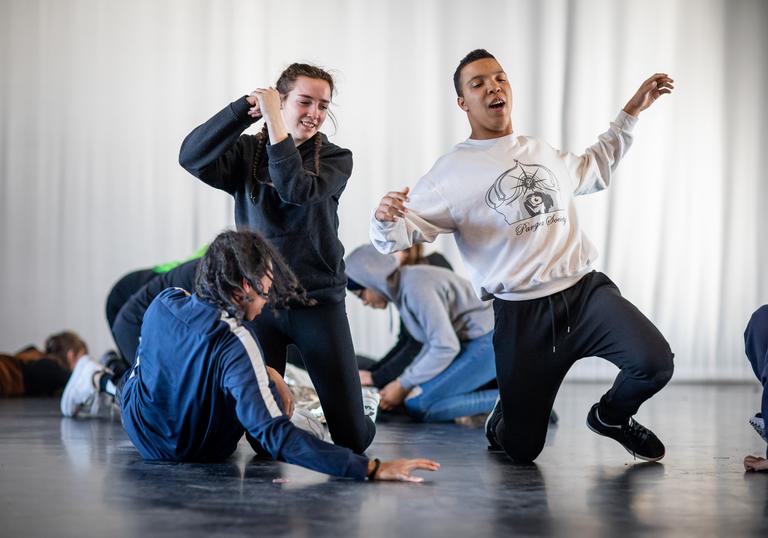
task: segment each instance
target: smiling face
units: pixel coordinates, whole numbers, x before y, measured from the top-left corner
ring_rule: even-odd
[[[464,66],[460,74],[460,88],[463,95],[459,96],[457,100],[458,106],[467,113],[472,130],[471,137],[475,139],[488,139],[501,137],[512,133],[512,122],[511,118],[512,104],[512,91],[505,73],[499,63],[493,58],[482,58]]]
[[[301,144],[316,134],[322,125],[326,118],[331,98],[331,88],[328,82],[324,80],[305,76],[298,76],[291,90],[283,98],[283,114],[286,125],[297,146]]]

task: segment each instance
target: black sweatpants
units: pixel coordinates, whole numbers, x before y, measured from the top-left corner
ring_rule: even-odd
[[[334,304],[323,304],[312,307],[280,310],[278,314],[266,307],[253,321],[245,323],[254,333],[262,349],[267,364],[284,375],[286,360],[286,347],[294,343],[299,349],[307,370],[318,394],[332,438],[336,444],[349,448],[357,453],[362,453],[371,443],[376,432],[374,423],[364,415],[360,382],[344,301]]]
[[[662,388],[671,378],[673,371],[673,355],[667,342],[655,326],[634,306],[620,295],[620,291],[606,275],[593,271],[585,276],[574,286],[551,296],[525,301],[494,300],[495,323],[494,346],[503,417],[496,429],[496,436],[510,458],[520,461],[533,461],[543,449],[551,410],[561,382],[572,365],[582,357],[595,356],[602,357],[619,367],[620,371],[611,388],[599,401],[599,416],[606,422],[616,424],[621,423],[637,412],[641,404]]]

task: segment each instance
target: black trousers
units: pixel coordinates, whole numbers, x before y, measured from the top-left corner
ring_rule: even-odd
[[[298,347],[307,370],[318,394],[332,438],[336,444],[347,447],[358,453],[363,453],[372,441],[376,431],[374,423],[364,415],[360,382],[344,301],[334,304],[323,304],[312,307],[276,311],[266,308],[254,321],[244,323],[255,335],[262,349],[267,364],[284,375],[287,347],[292,343]]]
[[[523,301],[494,300],[495,323],[494,346],[503,417],[496,429],[496,436],[510,458],[520,461],[533,461],[543,449],[551,410],[561,382],[572,365],[582,357],[595,356],[602,357],[619,367],[620,371],[611,389],[601,397],[598,410],[602,420],[615,424],[621,423],[637,412],[641,404],[662,388],[671,378],[673,371],[673,355],[667,342],[658,330],[641,312],[622,296],[613,282],[604,274],[593,271],[582,278],[577,284],[559,293],[538,299]]]

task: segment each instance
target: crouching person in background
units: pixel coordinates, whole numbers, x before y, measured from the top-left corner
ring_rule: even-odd
[[[498,394],[498,389],[484,389],[496,376],[492,339],[494,319],[490,303],[479,301],[468,281],[444,268],[424,265],[400,266],[395,256],[380,254],[371,244],[356,249],[346,259],[349,289],[359,297],[365,305],[374,308],[385,308],[390,302],[395,306],[407,331],[423,345],[418,354],[401,375],[381,389],[381,409],[388,410],[404,404],[409,415],[421,421],[447,421],[491,412]]]

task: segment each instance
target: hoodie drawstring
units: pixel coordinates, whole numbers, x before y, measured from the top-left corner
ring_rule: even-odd
[[[556,329],[555,312],[551,295],[547,297],[551,320],[552,338],[552,353],[556,353]],[[567,334],[570,334],[571,328],[569,306],[565,294],[561,291],[559,295],[565,307],[566,317]]]

